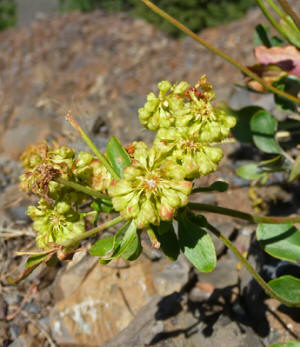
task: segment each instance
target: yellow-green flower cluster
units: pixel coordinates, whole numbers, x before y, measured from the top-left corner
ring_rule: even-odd
[[[155,131],[162,127],[169,127],[175,125],[176,117],[176,112],[184,106],[185,91],[189,88],[188,82],[181,82],[177,85],[173,85],[168,81],[162,81],[158,83],[159,95],[156,97],[154,93],[150,93],[147,97],[147,101],[144,106],[145,107],[139,109],[139,116],[141,124],[145,125],[149,130]]]
[[[106,169],[100,161],[91,154],[87,152],[80,152],[76,158],[74,150],[66,146],[57,146],[51,147],[46,144],[35,146],[31,146],[21,155],[22,164],[25,170],[24,174],[20,176],[20,187],[23,191],[30,192],[43,196],[48,196],[54,200],[58,199],[63,187],[62,185],[54,181],[55,178],[60,177],[70,181],[87,185],[92,188],[99,191],[103,191],[107,189],[112,179],[111,175]],[[65,195],[65,188],[63,193]]]
[[[235,124],[235,118],[227,115],[223,110],[216,109],[211,103],[215,96],[212,86],[203,75],[193,88],[186,82],[181,82],[177,85],[173,85],[167,81],[160,82],[158,85],[160,92],[157,98],[152,92],[148,96],[145,106],[139,110],[140,121],[149,129],[158,131],[154,142],[154,146],[169,153],[169,158],[182,166],[185,171],[185,177],[190,179],[199,177],[216,170],[219,162],[223,158],[222,150],[215,145],[226,138],[229,134],[230,130]]]
[[[83,151],[79,153],[77,158],[73,166],[73,173],[80,184],[85,184],[98,191],[102,191],[107,190],[112,180],[112,176],[103,165],[100,161],[91,154]]]
[[[221,159],[222,159],[223,155],[221,148],[209,145],[200,141],[197,135],[198,133],[194,131],[193,127],[182,127],[178,128],[162,128],[159,130],[154,143],[155,147],[159,148],[163,151],[169,153],[172,159],[181,165],[185,173],[185,178],[196,178],[200,176],[206,175],[216,170]]]
[[[51,191],[49,184],[54,178],[59,177],[70,179],[72,176],[72,168],[75,154],[74,150],[66,146],[58,147],[59,146],[51,147],[45,144],[35,146],[30,146],[21,156],[23,168],[26,170],[24,174],[20,176],[20,186],[21,190],[34,193],[43,196],[47,196]],[[59,185],[52,185],[53,192]]]
[[[172,220],[177,209],[187,204],[189,195],[192,188],[192,183],[188,181],[184,180],[185,173],[182,167],[174,162],[169,160],[154,147],[149,149],[143,142],[139,143],[133,143],[133,149],[132,154],[133,158],[132,165],[124,169],[122,179],[113,182],[107,191],[111,197],[114,208],[126,219],[134,219],[138,228],[144,228],[151,224],[158,225],[161,220],[169,221]]]
[[[76,211],[65,201],[57,202],[54,206],[44,199],[41,199],[38,206],[29,206],[27,212],[28,216],[34,220],[33,226],[37,233],[36,240],[37,246],[41,249],[51,248],[57,244],[61,244],[65,241],[69,240],[84,232],[85,228],[84,221]]]

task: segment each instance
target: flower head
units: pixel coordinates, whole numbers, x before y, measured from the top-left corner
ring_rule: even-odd
[[[217,109],[210,102],[216,97],[211,84],[207,82],[205,74],[193,88],[189,88],[186,92],[188,100],[184,105],[184,107],[176,113],[176,120],[175,124],[177,128],[184,127],[188,127],[193,128],[193,134],[195,137],[197,131],[197,140],[200,142],[219,142],[229,135],[230,128],[234,127],[236,122],[235,118],[226,114],[223,110]]]
[[[155,148],[149,148],[143,143],[136,143],[132,146],[137,149],[132,154],[134,159],[131,166],[125,168],[123,172],[123,178],[117,181],[113,181],[108,190],[109,195],[112,197],[112,202],[115,209],[120,212],[123,217],[127,219],[134,219],[138,228],[142,228],[146,227],[150,224],[158,225],[161,220],[172,220],[177,209],[187,204],[189,195],[192,188],[192,183],[188,181],[184,180],[185,173],[182,167],[177,164],[173,161],[168,160]]]
[[[169,158],[180,164],[183,169],[184,169],[186,178],[197,178],[201,176],[206,175],[216,170],[221,159],[222,159],[223,155],[221,148],[209,145],[200,141],[199,138],[198,131],[195,132],[193,127],[183,127],[179,128],[160,129],[157,134],[154,144],[157,147],[162,151],[169,153]]]
[[[68,179],[72,176],[72,169],[75,152],[70,148],[66,146],[58,147],[50,147],[43,143],[42,145],[29,147],[21,156],[24,168],[27,170],[24,174],[20,176],[20,189],[27,192],[31,192],[45,197],[48,196],[51,191],[49,184],[55,177],[62,177]]]
[[[158,97],[153,93],[148,94],[147,98],[147,102],[145,103],[144,107],[139,109],[139,116],[141,124],[145,125],[149,130],[155,131],[162,127],[167,128],[175,124],[175,114],[177,110],[182,108],[184,104],[185,93],[189,86],[188,82],[180,82],[177,86],[176,84],[172,85],[170,81],[162,81],[158,84],[158,88],[160,91]]]
[[[38,206],[29,206],[27,212],[28,216],[34,220],[33,226],[37,233],[36,239],[37,245],[40,249],[45,249],[53,247],[55,245],[71,239],[84,232],[85,228],[84,221],[81,219],[79,214],[65,201],[57,202],[54,206],[44,199],[41,199]]]

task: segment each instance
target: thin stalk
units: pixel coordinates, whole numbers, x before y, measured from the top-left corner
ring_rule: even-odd
[[[287,39],[289,39],[288,38],[285,33],[282,29],[279,24],[276,20],[269,12],[265,6],[262,0],[256,0],[257,3],[263,13],[268,20],[272,25],[281,35]]]
[[[221,57],[225,60],[262,85],[268,90],[289,100],[298,104],[300,104],[300,99],[293,96],[283,91],[282,91],[267,83],[245,66],[239,63],[239,62],[232,58],[222,51],[218,49],[202,39],[184,25],[152,3],[150,0],[140,0],[150,8],[156,13],[167,20],[182,31],[184,32],[196,41],[205,47]]]
[[[244,212],[226,208],[207,204],[197,203],[191,203],[187,204],[191,209],[199,211],[215,213],[245,220],[254,223],[278,224],[292,223],[290,224],[300,223],[300,216],[294,217],[288,217],[258,216],[254,215]]]
[[[107,200],[110,200],[110,197],[106,194],[100,192],[86,186],[73,182],[71,182],[62,178],[56,178],[55,181],[67,187],[73,188],[75,190],[86,194],[91,196]]]
[[[282,8],[292,19],[299,30],[300,30],[300,19],[294,11],[289,4],[287,0],[278,0],[278,1]]]
[[[239,260],[258,283],[264,290],[267,294],[287,306],[291,306],[298,307],[300,306],[300,303],[295,303],[288,300],[282,297],[275,292],[263,279],[256,271],[247,260],[238,250],[229,239],[222,235],[220,231],[213,227],[211,224],[207,223],[206,228],[210,231],[229,248],[232,252]]]
[[[26,255],[32,256],[45,255],[56,252],[57,249],[55,248],[53,249],[52,249],[44,251],[39,252],[29,251],[19,251],[15,252],[16,257],[17,256],[21,256]]]
[[[272,0],[266,0],[266,1],[278,15],[282,18],[285,16],[285,13],[282,11],[281,10],[278,6],[276,6]]]
[[[153,247],[157,249],[161,248],[160,247],[160,243],[157,238],[152,228],[150,227],[147,229],[147,233],[151,242]]]
[[[71,246],[73,244],[77,242],[87,238],[97,233],[98,232],[102,231],[123,221],[123,217],[119,216],[99,226],[81,234],[77,236],[72,239],[66,241],[60,244],[63,246],[67,248]]]
[[[95,145],[90,138],[83,130],[70,114],[66,114],[66,120],[71,123],[71,124],[74,128],[80,135],[85,142],[94,153],[104,166],[111,174],[114,179],[117,180],[120,178],[116,172],[113,169],[109,163],[103,155],[98,149]]]

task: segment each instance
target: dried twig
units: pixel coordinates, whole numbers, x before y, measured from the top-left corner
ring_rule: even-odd
[[[36,289],[36,284],[34,281],[30,286],[20,305],[16,310],[16,311],[6,316],[6,320],[9,321],[14,319],[22,310],[24,306],[30,299],[32,295]]]

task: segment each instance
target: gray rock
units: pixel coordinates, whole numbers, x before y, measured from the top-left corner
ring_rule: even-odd
[[[119,347],[123,346],[130,347],[143,347],[149,345],[154,345],[160,347],[240,347],[258,347],[262,346],[259,339],[249,327],[242,327],[235,322],[226,317],[221,315],[215,323],[209,327],[200,318],[196,318],[189,312],[182,309],[180,296],[173,295],[162,298],[154,298],[149,304],[142,308],[130,325],[109,342],[102,345],[101,347]],[[177,310],[173,311],[176,306]]]
[[[145,101],[145,96],[137,94],[132,94],[119,97],[113,105],[111,110],[108,114],[110,132],[121,140],[122,144],[126,145],[133,141],[144,141],[148,143],[151,143],[154,137],[154,133],[145,129],[139,122],[138,113],[138,109],[144,105]]]
[[[218,261],[216,268],[212,272],[208,273],[203,273],[197,272],[197,277],[200,282],[208,282],[212,284],[216,288],[222,289],[227,287],[237,285],[238,281],[238,274],[236,268],[236,262],[230,259],[222,259]]]
[[[153,278],[154,284],[158,294],[162,296],[178,291],[181,291],[182,289],[187,283],[189,279],[189,272],[191,265],[184,256],[180,255],[175,263],[165,259],[162,261],[153,263],[152,268]]]
[[[0,192],[4,190],[9,185],[14,184],[18,182],[18,179],[22,172],[22,168],[20,162],[14,160],[5,156],[0,156]]]

